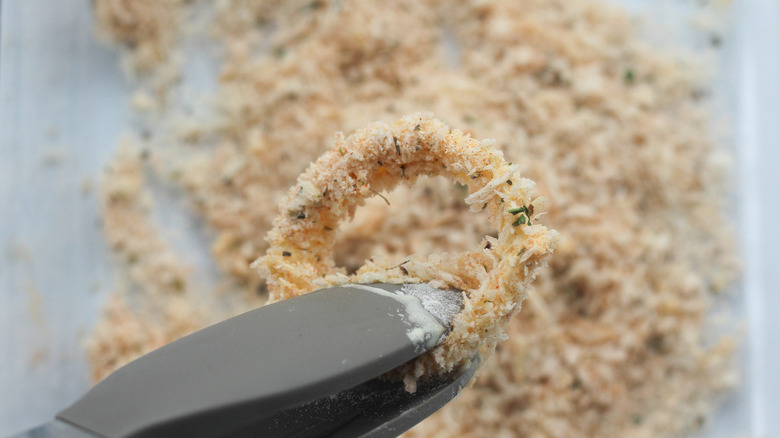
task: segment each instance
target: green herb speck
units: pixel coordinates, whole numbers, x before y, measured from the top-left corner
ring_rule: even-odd
[[[629,84],[632,84],[635,80],[635,74],[633,70],[631,69],[627,69],[624,74],[624,81]]]
[[[526,206],[522,206],[522,207],[513,208],[508,210],[508,212],[515,215],[519,213],[528,213],[528,209]]]

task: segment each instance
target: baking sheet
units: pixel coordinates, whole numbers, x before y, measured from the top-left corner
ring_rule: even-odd
[[[98,225],[96,186],[103,166],[113,154],[116,144],[132,118],[127,104],[131,88],[119,69],[117,53],[95,42],[88,0],[8,0],[0,2],[0,437],[47,420],[88,388],[87,368],[81,345],[112,285],[114,273]],[[724,36],[717,97],[729,111],[737,159],[734,210],[743,237],[744,275],[739,286],[744,297],[731,303],[744,313],[743,380],[741,387],[726,397],[713,422],[701,436],[780,436],[780,417],[773,412],[780,404],[780,357],[775,336],[780,334],[780,320],[771,311],[780,307],[780,272],[773,263],[780,260],[780,235],[770,227],[780,221],[780,173],[775,168],[780,162],[780,88],[777,84],[780,73],[780,2],[773,0],[747,0],[731,5],[732,31]],[[690,31],[690,15],[698,2],[636,0],[621,2],[657,24],[647,27],[647,37],[660,45],[680,44],[696,46],[702,34]]]

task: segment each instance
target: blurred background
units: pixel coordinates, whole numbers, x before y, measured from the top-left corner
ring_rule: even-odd
[[[128,104],[132,87],[120,69],[117,52],[97,42],[93,29],[94,20],[88,0],[3,0],[0,4],[0,437],[46,421],[89,388],[89,373],[82,345],[111,289],[114,276],[110,254],[99,226],[100,218],[97,185],[102,170],[115,153],[118,140],[133,119]],[[780,258],[780,235],[773,226],[780,221],[780,171],[780,122],[780,56],[780,3],[773,0],[746,0],[730,5],[730,31],[725,37],[716,91],[728,108],[737,163],[734,208],[742,254],[743,274],[739,285],[744,299],[736,304],[744,315],[744,340],[740,353],[744,380],[736,392],[729,394],[704,436],[780,437],[780,418],[773,413],[780,404],[780,354],[777,341],[780,328],[774,309],[780,309],[780,271],[773,266]],[[647,0],[619,2],[659,26],[649,26],[648,39],[689,45],[688,15],[695,2],[655,2]]]

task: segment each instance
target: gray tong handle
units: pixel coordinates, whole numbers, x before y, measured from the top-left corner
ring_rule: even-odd
[[[113,373],[74,404],[60,413],[57,418],[98,436],[123,438],[138,437],[185,436],[191,438],[224,436],[239,432],[262,418],[268,418],[292,407],[352,388],[418,356],[425,348],[411,341],[407,333],[410,328],[404,305],[392,297],[346,286],[322,290],[254,310],[209,327],[172,343],[134,361]]]

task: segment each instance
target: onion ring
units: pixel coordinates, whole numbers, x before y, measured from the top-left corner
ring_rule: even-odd
[[[504,338],[506,325],[526,297],[530,282],[559,241],[558,233],[534,222],[541,213],[543,198],[532,199],[534,182],[516,175],[517,167],[505,161],[501,152],[493,148],[494,140],[479,141],[460,131],[451,129],[428,113],[416,113],[402,118],[392,125],[374,123],[346,138],[338,132],[334,147],[309,166],[283,200],[282,209],[267,237],[270,246],[265,255],[252,264],[266,280],[272,302],[296,296],[328,286],[349,283],[405,283],[428,282],[438,287],[452,287],[464,291],[464,309],[455,316],[452,330],[439,346],[399,369],[408,391],[413,392],[418,379],[450,371],[478,354],[484,359],[493,352],[497,343]],[[456,254],[435,254],[425,258],[413,256],[400,265],[385,266],[378,262],[368,262],[352,276],[348,276],[333,262],[333,247],[339,222],[350,216],[365,200],[404,181],[412,183],[421,175],[442,175],[467,186],[470,194],[464,199],[472,211],[488,210],[490,224],[498,231],[498,238],[486,237],[481,250]]]

